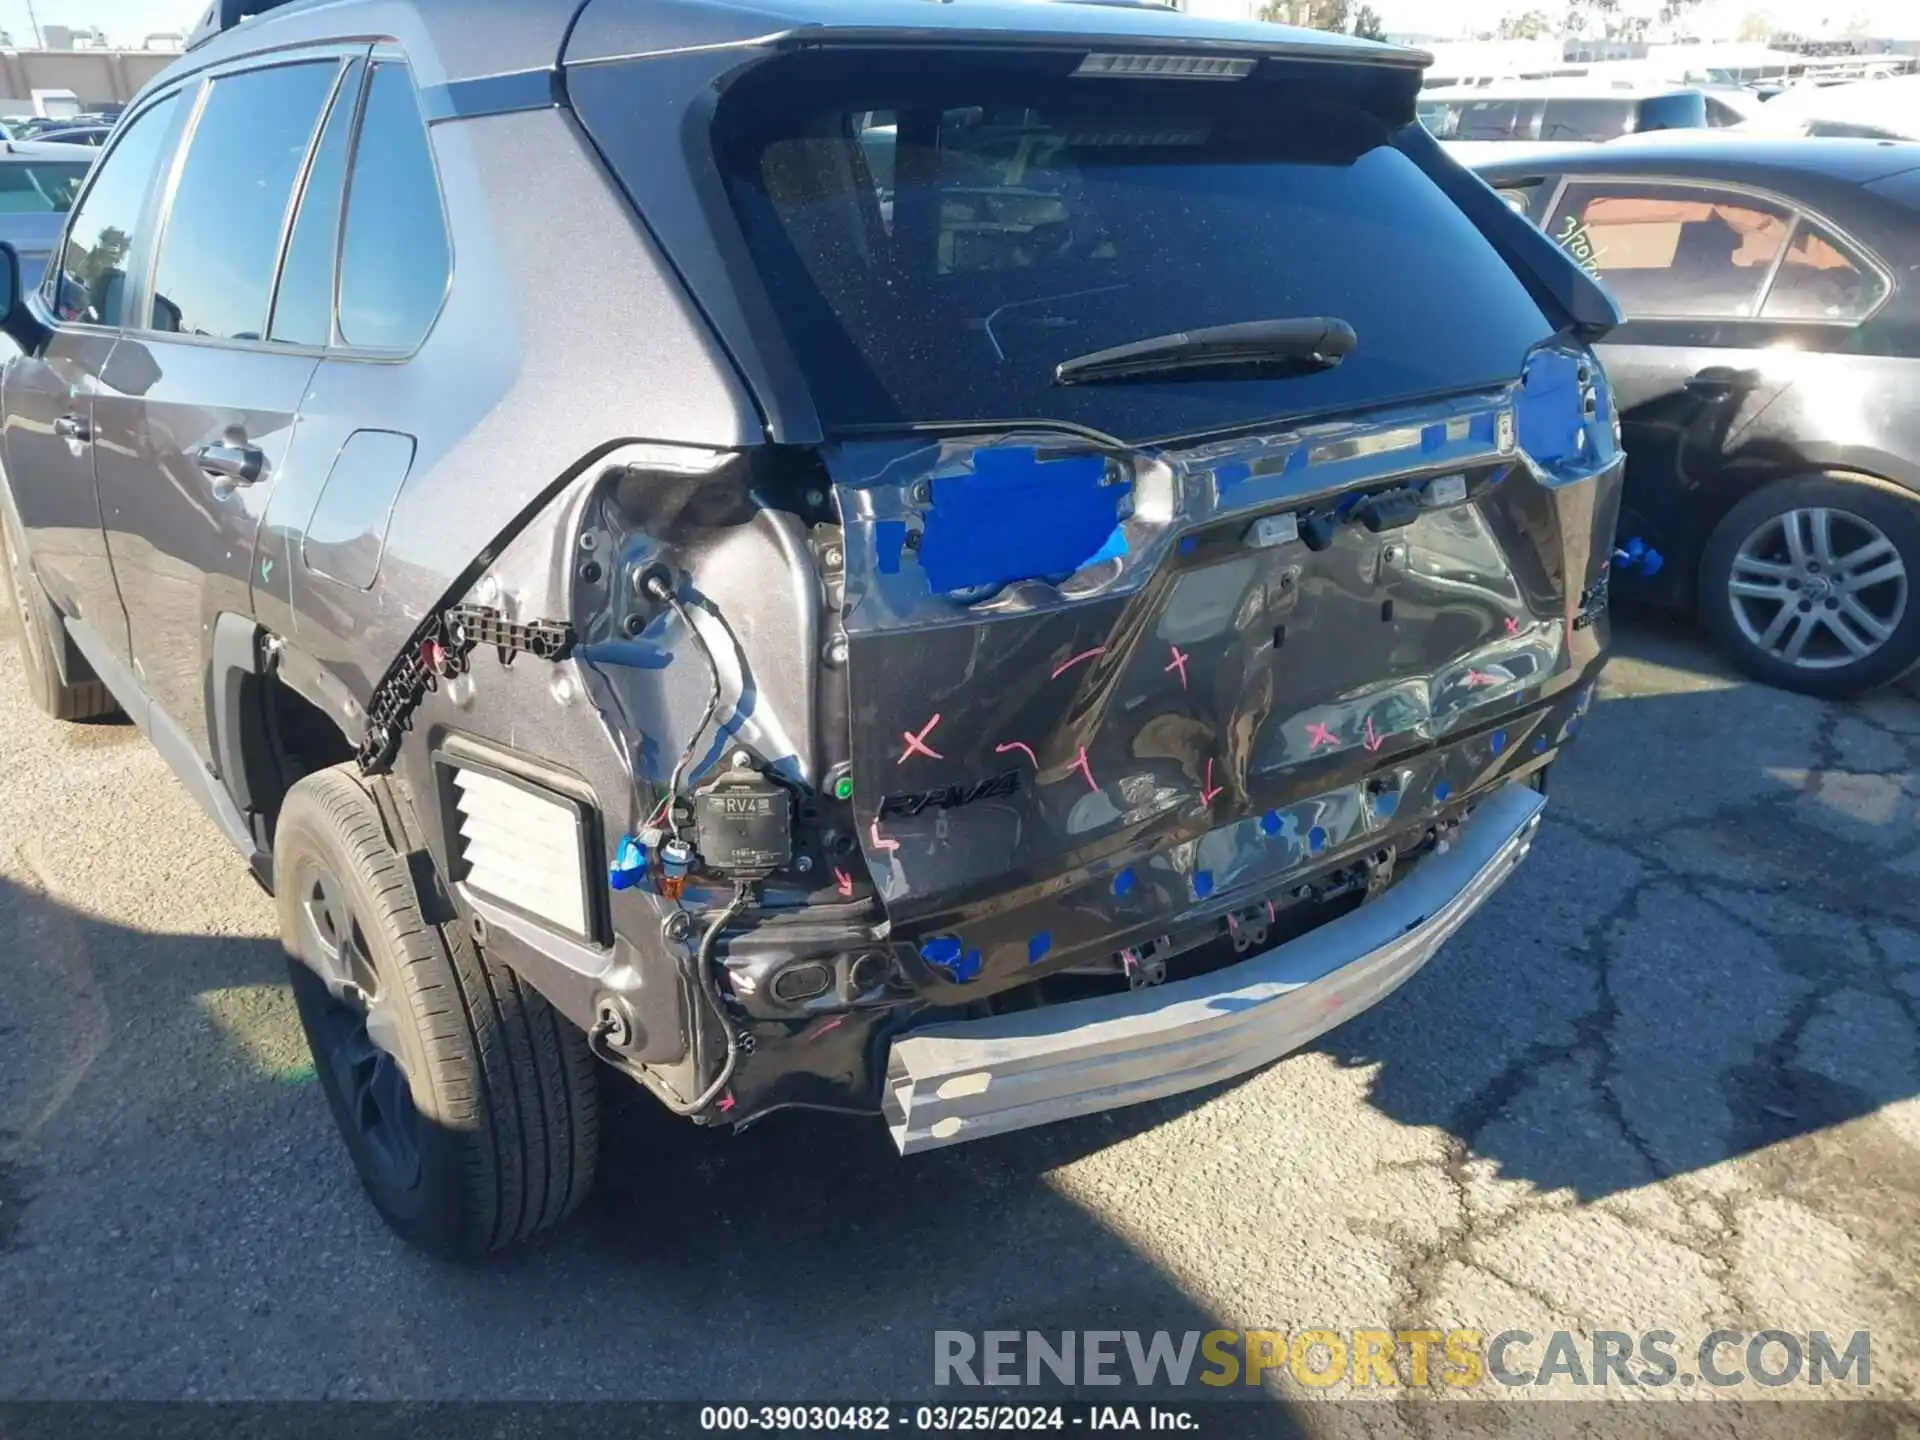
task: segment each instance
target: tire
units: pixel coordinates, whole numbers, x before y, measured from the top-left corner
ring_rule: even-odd
[[[1920,662],[1920,501],[1895,487],[1867,478],[1809,474],[1778,481],[1743,499],[1717,524],[1704,549],[1699,574],[1699,613],[1735,665],[1757,680],[1782,688],[1829,699],[1849,698],[1893,681]],[[1794,643],[1804,630],[1798,660],[1792,658]]]
[[[12,520],[0,505],[0,533],[8,593],[21,640],[23,666],[33,704],[52,718],[65,721],[85,721],[116,715],[120,707],[104,683],[94,678],[68,684],[62,679],[55,646],[66,644],[65,637],[54,629],[53,611],[26,563]]]
[[[408,862],[382,818],[405,805],[391,780],[363,781],[345,766],[310,774],[289,791],[275,831],[274,876],[280,926],[291,964],[295,997],[323,1091],[367,1194],[391,1227],[409,1242],[445,1258],[472,1258],[529,1238],[569,1214],[591,1189],[600,1136],[596,1065],[584,1035],[511,971],[477,951],[459,920],[439,925],[424,916]],[[389,804],[379,805],[369,787],[387,787]]]

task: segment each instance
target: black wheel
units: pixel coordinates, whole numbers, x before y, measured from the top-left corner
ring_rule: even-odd
[[[1771,685],[1827,698],[1850,697],[1897,679],[1920,660],[1920,599],[1911,582],[1920,575],[1920,502],[1893,487],[1872,480],[1819,475],[1781,480],[1745,498],[1722,519],[1705,546],[1699,577],[1699,601],[1703,618],[1743,671]]]
[[[66,643],[56,629],[52,609],[26,563],[11,520],[0,505],[0,543],[8,579],[8,590],[21,639],[23,664],[32,698],[37,707],[53,718],[75,722],[118,714],[119,706],[103,682],[88,677],[70,684],[63,681],[54,646]]]
[[[294,992],[321,1085],[367,1194],[401,1236],[435,1254],[469,1258],[529,1237],[566,1216],[587,1195],[597,1159],[599,1116],[595,1068],[585,1036],[515,975],[477,951],[459,923],[437,925],[423,917],[409,867],[394,846],[368,784],[343,767],[306,776],[289,791],[275,832],[274,881],[282,935],[290,955]]]

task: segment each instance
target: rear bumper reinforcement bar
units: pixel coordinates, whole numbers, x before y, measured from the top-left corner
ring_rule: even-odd
[[[1155,987],[984,1019],[931,1026],[892,1043],[882,1107],[897,1147],[906,1154],[1184,1092],[1257,1068],[1313,1040],[1384,998],[1411,976],[1508,876],[1531,845],[1545,802],[1533,789],[1515,781],[1480,802],[1446,854],[1432,854],[1376,900],[1287,943],[1206,975]]]

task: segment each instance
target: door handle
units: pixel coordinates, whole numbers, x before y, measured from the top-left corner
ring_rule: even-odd
[[[261,479],[265,469],[265,457],[260,449],[249,444],[209,443],[196,448],[191,453],[200,470],[217,479],[240,485],[249,485]]]
[[[1720,395],[1755,388],[1762,378],[1757,370],[1711,365],[1686,380],[1685,388],[1691,392],[1704,395]]]
[[[56,419],[53,425],[53,431],[56,437],[84,444],[92,440],[91,424],[83,417],[73,414],[65,414]]]

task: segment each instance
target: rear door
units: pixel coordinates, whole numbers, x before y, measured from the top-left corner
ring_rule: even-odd
[[[128,611],[133,662],[157,705],[173,718],[205,762],[212,757],[207,724],[207,668],[213,628],[221,612],[249,614],[255,531],[281,473],[299,404],[321,353],[317,347],[268,339],[273,290],[294,201],[322,121],[347,71],[347,57],[329,53],[217,73],[208,81],[175,172],[142,312],[117,345],[95,402],[96,469],[110,553]]]
[[[1863,255],[1826,225],[1775,196],[1678,180],[1573,177],[1557,190],[1543,222],[1550,237],[1608,286],[1627,318],[1599,349],[1622,413],[1628,468],[1621,535],[1640,536],[1669,554],[1690,554],[1699,543],[1701,518],[1717,511],[1700,503],[1702,491],[1716,484],[1749,427],[1797,373],[1781,351],[1831,349],[1887,296],[1887,282]]]
[[[57,607],[86,626],[105,650],[124,663],[129,655],[127,622],[110,564],[95,481],[95,405],[102,378],[132,297],[130,281],[150,254],[154,185],[189,106],[178,91],[159,96],[130,118],[98,166],[70,218],[58,262],[46,268],[41,290],[54,329],[39,354],[12,359],[4,378],[4,440],[7,478],[26,536],[36,574]]]

